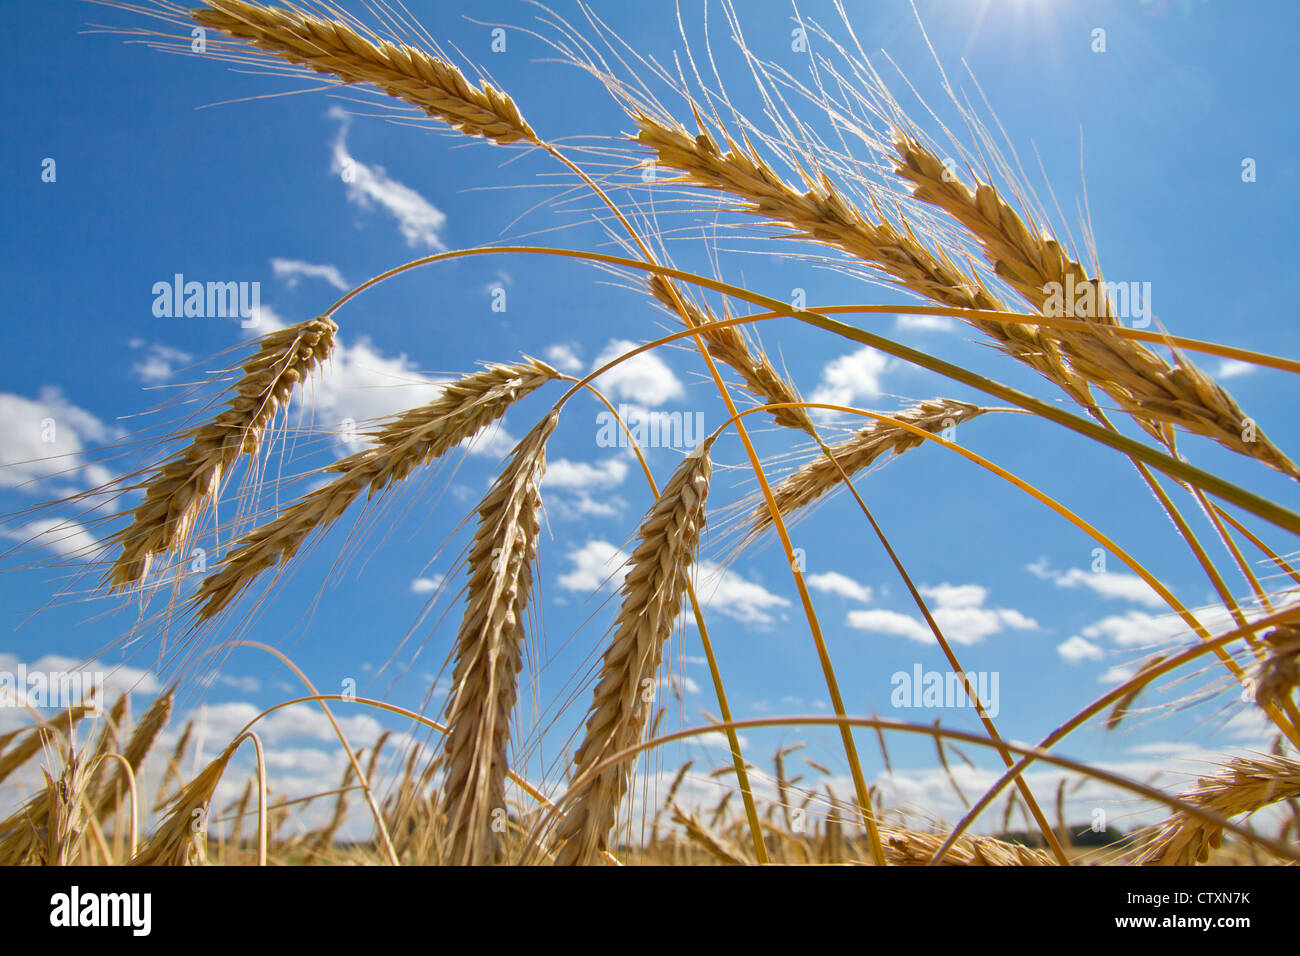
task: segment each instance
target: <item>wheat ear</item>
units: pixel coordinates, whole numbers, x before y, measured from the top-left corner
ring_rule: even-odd
[[[941,252],[928,250],[911,231],[883,220],[874,223],[836,190],[827,177],[804,174],[806,192],[786,184],[752,147],[742,148],[727,137],[724,152],[706,131],[693,137],[685,128],[635,109],[632,114],[639,127],[638,141],[653,150],[658,164],[680,171],[681,182],[738,196],[745,212],[794,230],[794,236],[837,248],[884,272],[900,285],[931,300],[960,309],[1005,311],[1005,307],[974,273],[956,265]],[[1087,406],[1092,405],[1085,383],[1064,365],[1056,345],[1031,326],[975,320],[977,325],[996,340],[1002,349],[1032,367]]]
[[[1217,774],[1199,779],[1196,789],[1180,795],[1184,800],[1228,818],[1245,813],[1252,813],[1279,801],[1300,795],[1300,763],[1282,756],[1262,757],[1235,757]],[[1192,815],[1177,814],[1156,828],[1151,844],[1133,861],[1146,865],[1173,865],[1186,866],[1206,862],[1212,849],[1222,846],[1223,829]]]
[[[1072,370],[1102,390],[1158,440],[1163,438],[1162,425],[1173,424],[1214,440],[1236,452],[1256,459],[1294,478],[1300,478],[1300,469],[1265,437],[1225,390],[1193,365],[1180,359],[1173,366],[1141,343],[1108,333],[1117,324],[1103,286],[1050,235],[1030,228],[992,186],[979,182],[972,191],[946,168],[941,159],[914,138],[900,132],[894,139],[897,174],[912,183],[915,198],[940,208],[976,237],[995,272],[1040,312],[1047,314],[1051,288],[1089,290],[1094,297],[1086,331],[1060,328],[1045,329],[1043,334],[1057,341]]]
[[[373,445],[324,469],[340,476],[295,502],[269,522],[249,532],[237,542],[217,573],[207,578],[191,600],[200,622],[220,613],[259,573],[292,557],[310,534],[328,527],[340,517],[364,490],[371,497],[406,477],[414,469],[445,454],[504,415],[512,404],[558,376],[559,372],[539,360],[527,358],[516,365],[495,365],[448,384],[434,401],[398,415],[370,435]]]
[[[1257,677],[1255,700],[1261,707],[1284,703],[1300,683],[1300,627],[1293,625],[1282,625],[1265,635],[1261,640],[1269,655],[1260,665]]]
[[[952,866],[1055,866],[1055,860],[1050,853],[996,839],[964,835],[949,849],[942,864]],[[882,826],[882,840],[888,861],[894,865],[925,866],[943,843],[945,836],[904,829]]]
[[[664,647],[678,618],[705,520],[705,506],[712,469],[707,440],[686,457],[661,493],[639,528],[640,543],[631,556],[622,588],[623,600],[594,693],[584,738],[574,757],[574,776],[578,788],[568,801],[556,838],[561,842],[556,859],[558,865],[582,865],[596,862],[615,824],[618,806],[628,788],[634,760],[628,758],[589,777],[586,772],[614,754],[636,745],[648,723]]]
[[[257,352],[242,366],[243,374],[226,409],[210,421],[187,432],[190,443],[184,452],[156,469],[145,482],[145,501],[135,510],[132,524],[112,538],[123,550],[106,576],[111,589],[120,589],[145,580],[155,554],[181,551],[204,510],[216,500],[223,478],[240,455],[256,455],[265,429],[278,408],[287,403],[295,387],[332,353],[337,325],[327,317],[321,317],[271,333],[259,340]]]
[[[206,834],[210,802],[230,760],[243,737],[236,740],[187,784],[180,791],[173,800],[165,816],[132,860],[131,865],[148,866],[152,865],[173,866],[199,865],[206,861]]]
[[[767,404],[802,403],[798,390],[773,364],[761,348],[752,349],[738,326],[728,326],[721,328],[705,328],[701,334],[711,355],[739,373],[746,390]],[[663,276],[653,275],[647,280],[651,295],[676,315],[681,314],[673,293],[677,292],[688,326],[697,327],[718,321],[710,310],[692,303]],[[805,407],[785,407],[769,410],[776,423],[815,435],[815,427]]]
[[[896,455],[919,446],[927,440],[899,425],[877,420],[844,441],[829,446],[830,459],[824,453],[789,475],[773,488],[773,495],[784,518],[842,484],[844,475],[851,477],[890,452]],[[893,418],[933,433],[970,421],[987,411],[981,407],[948,399],[935,399],[925,401],[893,414]],[[764,505],[752,512],[750,538],[770,527],[772,515]]]
[[[370,84],[388,95],[412,105],[468,135],[482,136],[504,145],[519,141],[538,142],[535,134],[522,117],[510,97],[487,84],[475,86],[456,67],[417,48],[384,40],[373,33],[363,34],[358,27],[338,19],[326,19],[301,10],[282,9],[244,0],[206,0],[209,9],[195,9],[189,14],[194,21],[318,73],[333,75],[345,83]]]
[[[18,735],[29,734],[5,754],[0,754],[0,783],[4,780],[41,750],[51,731],[60,735],[66,734],[70,738],[74,727],[92,709],[84,705],[78,705],[73,707],[47,722],[31,727],[24,727],[0,737],[0,745],[3,745]]]
[[[479,526],[467,559],[469,571],[467,607],[457,636],[454,668],[448,710],[441,811],[446,817],[446,853],[451,864],[472,865],[500,861],[503,848],[495,824],[504,822],[510,715],[516,703],[518,678],[523,662],[526,617],[539,532],[541,499],[537,488],[545,469],[545,446],[558,421],[558,411],[552,411],[515,447],[510,461],[478,508]]]

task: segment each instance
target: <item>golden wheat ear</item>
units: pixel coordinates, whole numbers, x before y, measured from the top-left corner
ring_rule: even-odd
[[[783,519],[843,484],[845,476],[852,477],[888,453],[898,455],[921,445],[927,441],[901,425],[877,420],[845,440],[829,447],[831,458],[823,454],[789,475],[771,489]],[[935,434],[972,420],[988,411],[982,407],[949,399],[935,399],[922,402],[894,414],[895,419]],[[756,537],[772,525],[772,514],[764,503],[753,511],[748,538]]]
[[[537,136],[522,117],[510,97],[487,84],[473,85],[458,68],[418,48],[384,40],[340,19],[326,19],[304,11],[279,8],[242,0],[206,0],[209,7],[192,10],[190,16],[196,23],[235,38],[286,61],[306,67],[315,72],[335,76],[345,83],[369,84],[388,95],[412,105],[468,135],[481,136],[503,145],[521,141],[537,144]]]
[[[558,421],[559,411],[552,411],[516,447],[508,464],[478,508],[479,526],[467,559],[469,574],[467,605],[457,638],[443,759],[445,769],[440,801],[445,820],[445,851],[448,861],[459,866],[500,862],[503,849],[499,824],[505,822],[510,718],[516,702],[518,679],[523,666],[525,630],[540,523],[541,497],[537,487],[545,470],[545,446]]]
[[[1300,469],[1267,438],[1224,389],[1192,364],[1180,359],[1173,366],[1141,343],[1108,333],[1117,322],[1103,284],[1067,253],[1063,246],[1046,232],[1031,228],[991,185],[977,182],[974,191],[961,182],[936,154],[908,134],[898,133],[894,141],[896,174],[911,183],[914,197],[938,208],[962,225],[978,242],[993,270],[1037,310],[1046,315],[1053,291],[1072,289],[1090,294],[1094,302],[1086,311],[1087,330],[1044,328],[1042,334],[1057,344],[1072,370],[1106,393],[1156,439],[1162,439],[1162,428],[1173,424],[1217,442],[1233,451],[1258,460],[1291,477],[1300,479]]]
[[[1283,756],[1234,758],[1217,774],[1201,778],[1194,790],[1181,795],[1184,800],[1228,818],[1255,812],[1280,801],[1300,797],[1300,763]],[[1222,845],[1224,830],[1198,817],[1185,813],[1175,815],[1154,829],[1149,846],[1133,861],[1145,865],[1173,865],[1186,866],[1208,862],[1211,851]]]
[[[702,442],[680,465],[639,527],[640,543],[631,556],[622,588],[623,600],[592,700],[583,741],[575,754],[573,772],[577,789],[569,799],[556,835],[560,843],[556,865],[582,865],[594,863],[607,848],[620,803],[629,786],[634,759],[628,758],[589,776],[588,772],[609,757],[637,744],[648,725],[656,687],[664,646],[676,624],[706,518],[705,509],[712,470],[709,441]]]
[[[900,228],[882,218],[873,220],[837,190],[828,177],[804,173],[804,191],[785,182],[751,146],[745,148],[727,138],[721,148],[706,130],[694,136],[676,122],[633,109],[632,115],[639,128],[638,142],[653,151],[656,163],[681,173],[676,181],[728,194],[739,199],[739,210],[792,230],[790,236],[836,248],[880,272],[899,285],[936,303],[960,309],[1006,312],[1006,307],[971,269],[961,267],[941,251],[928,249],[905,222]],[[1094,405],[1085,382],[1062,361],[1057,344],[1032,326],[975,320],[976,325],[996,340],[999,347],[1059,386],[1086,408]]]
[[[338,520],[363,491],[372,497],[407,477],[413,470],[443,456],[502,417],[514,403],[559,376],[559,372],[545,363],[528,357],[516,365],[495,365],[446,385],[434,401],[394,417],[371,435],[373,445],[324,469],[340,476],[288,506],[269,522],[250,531],[237,542],[216,573],[206,578],[190,601],[199,622],[210,619],[226,608],[262,571],[276,566],[293,556],[311,534],[328,527]]]
[[[240,455],[257,455],[265,430],[277,410],[288,403],[293,392],[333,351],[337,326],[329,317],[320,317],[274,332],[260,339],[256,353],[242,366],[243,373],[227,406],[217,417],[184,434],[191,440],[184,452],[156,469],[145,482],[145,500],[134,512],[132,523],[109,540],[121,546],[121,553],[106,576],[106,582],[113,591],[144,582],[156,555],[181,552],[204,511],[216,502],[223,480]]]

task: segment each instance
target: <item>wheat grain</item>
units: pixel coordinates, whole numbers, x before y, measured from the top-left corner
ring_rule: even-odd
[[[594,693],[583,741],[574,756],[575,780],[613,754],[634,746],[648,724],[664,645],[676,622],[705,521],[705,507],[712,468],[708,442],[702,443],[682,462],[639,527],[640,543],[632,554],[622,588],[623,600]],[[561,845],[556,860],[559,865],[592,864],[606,847],[619,804],[628,787],[633,763],[629,758],[584,780],[568,804],[557,834]]]
[[[456,640],[456,658],[448,707],[441,811],[446,815],[446,850],[452,863],[465,866],[500,860],[502,849],[496,824],[504,823],[510,716],[516,702],[518,677],[522,667],[526,618],[540,525],[538,484],[545,470],[545,446],[558,421],[558,411],[552,411],[517,445],[508,464],[478,508],[479,526],[467,559],[469,574],[467,607]]]
[[[412,105],[468,135],[482,136],[503,145],[520,141],[539,142],[510,97],[485,83],[479,87],[470,82],[459,69],[442,59],[410,45],[393,43],[341,20],[323,18],[301,10],[282,9],[244,0],[206,0],[208,8],[191,11],[194,21],[318,73],[335,76],[345,83],[370,84],[388,95]]]
[[[339,518],[364,490],[370,498],[409,475],[414,469],[444,455],[504,415],[510,406],[560,374],[539,360],[527,358],[516,365],[494,365],[447,385],[433,402],[398,415],[372,434],[373,446],[339,461],[324,470],[340,476],[295,502],[270,521],[240,538],[216,574],[208,577],[191,600],[200,621],[209,619],[225,608],[259,573],[292,557],[308,536],[329,526]]]
[[[295,387],[332,353],[337,325],[325,316],[273,332],[259,340],[257,352],[242,366],[243,374],[226,409],[211,420],[186,433],[191,442],[183,453],[157,468],[145,482],[145,501],[134,511],[133,523],[110,539],[123,549],[106,577],[110,589],[120,589],[145,580],[153,557],[164,552],[180,553],[205,508],[215,502],[223,479],[239,455],[256,455],[264,431],[277,409],[287,403]]]
[[[889,452],[897,455],[921,445],[927,440],[898,425],[877,420],[850,438],[828,447],[833,459],[822,454],[794,472],[772,488],[773,496],[783,517],[788,516],[841,484],[845,474],[850,478]],[[948,399],[935,399],[925,401],[894,414],[894,418],[933,433],[970,421],[987,411],[981,407]],[[750,538],[762,532],[772,523],[771,514],[765,505],[756,508],[751,517]]]

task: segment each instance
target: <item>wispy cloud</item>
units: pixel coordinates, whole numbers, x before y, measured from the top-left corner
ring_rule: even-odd
[[[1103,597],[1129,601],[1153,608],[1165,607],[1165,601],[1146,582],[1136,575],[1127,573],[1103,571],[1091,571],[1078,568],[1060,571],[1051,568],[1045,558],[1033,563],[1025,568],[1041,580],[1054,582],[1056,586],[1064,588],[1086,588]]]
[[[282,280],[290,288],[294,288],[302,277],[321,279],[340,291],[347,291],[350,287],[336,266],[325,264],[315,264],[297,260],[273,258],[271,264],[274,276]]]
[[[397,221],[400,232],[410,246],[423,245],[436,250],[446,249],[440,234],[446,223],[445,214],[412,188],[388,176],[382,167],[367,165],[351,155],[346,145],[350,119],[347,112],[335,105],[328,114],[341,124],[332,148],[332,169],[345,183],[349,200],[366,209],[378,206],[393,216]]]

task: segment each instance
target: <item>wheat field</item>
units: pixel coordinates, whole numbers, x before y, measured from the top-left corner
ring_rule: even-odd
[[[604,23],[598,6],[547,11],[509,36],[573,70],[618,109],[624,125],[592,134],[588,116],[554,129],[555,103],[529,117],[540,90],[499,87],[478,62],[439,42],[402,3],[100,2],[93,9],[94,43],[128,42],[163,75],[201,69],[217,101],[225,67],[253,75],[266,94],[338,99],[360,124],[391,124],[418,150],[470,149],[502,188],[541,191],[540,218],[501,239],[401,260],[247,342],[201,383],[208,401],[143,398],[157,430],[86,452],[115,476],[40,507],[71,509],[92,535],[66,596],[126,609],[131,620],[110,648],[148,663],[168,685],[154,695],[126,687],[98,708],[32,709],[0,739],[0,782],[11,781],[0,830],[3,865],[929,865],[980,866],[1290,864],[1300,860],[1300,572],[1292,565],[1300,518],[1288,505],[1300,468],[1264,430],[1278,408],[1244,408],[1211,370],[1250,366],[1295,375],[1300,360],[1178,334],[1178,315],[1136,323],[1123,285],[1105,280],[1087,221],[1077,243],[1040,200],[992,109],[943,82],[934,109],[917,95],[936,63],[891,63],[856,43],[852,15],[795,30],[813,51],[794,66],[769,63],[746,46],[744,3],[710,5],[741,67],[718,77],[714,50],[686,39],[693,6],[662,15],[662,36],[680,41],[674,63],[644,58]],[[872,488],[883,468],[959,476],[977,472],[1106,556],[1175,627],[1131,641],[1125,668],[1083,708],[1013,713],[962,659],[989,659],[954,629],[978,610],[934,586],[926,555],[885,535],[927,502],[890,500]],[[429,401],[363,422],[345,451],[319,460],[333,435],[300,414],[344,352],[358,305],[417,275],[444,275],[485,258],[562,268],[595,297],[609,284],[645,303],[640,313],[610,308],[624,345],[588,368],[542,348],[565,330],[537,330],[533,354],[493,353],[441,380]],[[353,530],[369,522],[370,543],[425,510],[453,517],[459,539],[439,552],[428,653],[442,662],[420,708],[344,689],[302,664],[312,628],[292,647],[271,632],[304,560],[365,563]],[[571,635],[549,631],[543,572],[570,463],[555,448],[558,435],[605,414],[638,488],[616,538],[626,543],[582,607],[600,633],[592,654],[557,677],[544,663]],[[867,558],[907,605],[920,641],[966,706],[957,712],[861,712],[864,668],[843,665],[842,640],[822,592]],[[790,610],[785,636],[819,681],[824,710],[736,708],[737,643],[710,638],[723,625],[708,575],[756,554]],[[1076,730],[1112,739],[1188,711],[1215,720],[1229,708],[1254,734],[1178,785],[1068,756]],[[795,378],[782,356],[814,336],[921,372],[948,391],[882,410]],[[992,431],[1030,444],[1051,428],[1080,460],[1120,461],[1125,491],[1158,518],[1159,539],[1125,535],[1124,520],[1079,509],[1070,463],[1022,474],[976,439]],[[692,407],[708,408],[709,429],[688,446],[651,452],[608,384],[658,354],[690,368]],[[203,718],[176,719],[253,652],[293,676],[279,705],[253,708],[230,739],[207,739]],[[335,788],[290,798],[277,777],[291,766],[263,737],[276,716],[307,706],[344,759]],[[825,272],[859,280],[867,304],[775,298],[762,272],[769,245],[811,286]],[[892,338],[886,317],[950,325],[982,348],[978,369]],[[506,419],[516,431],[468,502],[444,494],[473,443],[503,432]],[[922,753],[946,795],[942,808],[891,787],[899,752]],[[1134,822],[1070,819],[1067,801],[1085,783],[1120,795]],[[844,537],[806,570],[799,529],[830,514]],[[785,693],[783,667],[752,656],[744,670],[775,700]],[[396,655],[407,641],[378,627],[344,653]],[[338,573],[330,599],[367,602],[373,579]],[[386,723],[368,746],[350,741],[360,713]],[[718,760],[673,760],[683,746],[707,740]],[[243,99],[223,107],[258,123],[275,114]],[[688,708],[680,674],[687,654],[701,679]],[[39,567],[39,546],[25,540],[12,554]],[[1195,588],[1166,585],[1173,568],[1197,575]],[[743,253],[752,271],[720,265]]]

